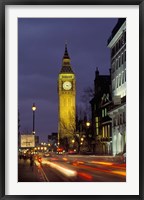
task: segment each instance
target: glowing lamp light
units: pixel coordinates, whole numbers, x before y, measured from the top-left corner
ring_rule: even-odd
[[[35,111],[36,109],[36,107],[34,103],[33,102],[32,110]]]
[[[86,122],[86,126],[89,127],[90,126],[90,122]]]

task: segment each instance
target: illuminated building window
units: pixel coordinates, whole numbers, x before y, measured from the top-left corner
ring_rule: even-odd
[[[109,136],[107,134],[107,126],[105,126],[105,137]]]
[[[98,122],[98,117],[96,117],[96,122]]]
[[[102,110],[102,117],[104,117],[104,110]]]
[[[99,130],[99,125],[98,122],[99,124],[98,118],[97,116],[96,119],[96,133],[98,136]]]
[[[105,107],[105,116],[107,116],[107,109]]]
[[[111,137],[110,129],[110,125],[108,125],[108,137]]]
[[[104,139],[104,127],[102,127],[102,136]]]

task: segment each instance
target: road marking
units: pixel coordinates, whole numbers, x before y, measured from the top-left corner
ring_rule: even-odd
[[[41,171],[44,178],[48,183],[49,181],[49,180],[46,175],[43,169],[42,168],[41,166]]]

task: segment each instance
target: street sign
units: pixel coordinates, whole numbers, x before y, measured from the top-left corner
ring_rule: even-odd
[[[25,148],[30,147],[35,147],[35,136],[33,135],[21,135],[21,147]]]

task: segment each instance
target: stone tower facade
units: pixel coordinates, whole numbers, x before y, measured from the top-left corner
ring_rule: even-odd
[[[72,69],[70,62],[70,57],[69,57],[67,49],[67,45],[65,45],[65,50],[64,55],[62,61],[62,67],[59,74],[58,79],[58,96],[59,100],[58,109],[59,116],[58,123],[58,140],[61,146],[62,142],[63,143],[62,141],[66,139],[69,144],[74,136],[74,134],[76,126],[76,84],[75,75]]]

